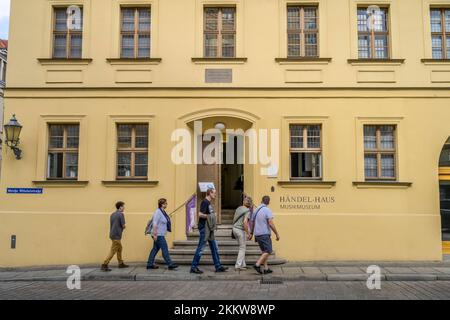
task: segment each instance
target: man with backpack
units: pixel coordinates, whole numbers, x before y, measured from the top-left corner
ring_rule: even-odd
[[[249,240],[254,236],[261,250],[262,254],[254,266],[254,269],[260,274],[269,274],[273,272],[272,270],[268,268],[268,264],[267,262],[270,255],[273,251],[272,247],[271,232],[272,230],[276,236],[276,240],[279,241],[280,237],[273,221],[273,212],[267,207],[270,203],[270,196],[263,196],[261,204],[256,210],[252,218],[252,228],[251,233],[249,236]],[[264,269],[260,268],[264,265]]]

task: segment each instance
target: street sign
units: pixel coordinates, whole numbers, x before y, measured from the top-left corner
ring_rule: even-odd
[[[43,189],[41,188],[7,188],[7,194],[43,194]]]

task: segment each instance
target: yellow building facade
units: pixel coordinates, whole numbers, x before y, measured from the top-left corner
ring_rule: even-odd
[[[14,114],[23,127],[19,141],[23,159],[17,160],[10,148],[4,147],[0,191],[0,266],[15,266],[100,263],[109,249],[109,215],[118,199],[126,202],[127,227],[123,240],[126,261],[145,261],[152,245],[143,230],[160,197],[167,197],[174,227],[168,242],[186,239],[186,215],[184,204],[194,193],[200,195],[198,182],[214,182],[219,189],[218,212],[236,205],[242,192],[257,200],[268,194],[282,241],[274,243],[277,255],[290,261],[441,261],[442,244],[439,181],[446,169],[439,169],[440,154],[450,134],[450,0],[437,0],[115,0],[12,0],[8,60],[8,81],[5,93],[5,121]],[[193,134],[196,121],[201,121],[204,131],[222,124],[228,129],[279,132],[269,142],[280,150],[275,165],[268,168],[267,163],[246,163],[238,167],[173,162],[176,129]],[[13,193],[20,188],[42,189],[40,194]],[[229,180],[231,173],[244,185],[236,188]],[[73,29],[64,21],[73,12]],[[249,142],[242,149],[249,155]]]

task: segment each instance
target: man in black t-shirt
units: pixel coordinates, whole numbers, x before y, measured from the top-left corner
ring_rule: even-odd
[[[216,189],[208,189],[206,198],[201,202],[199,216],[198,227],[200,236],[199,237],[199,243],[193,259],[190,272],[192,273],[199,274],[203,273],[198,267],[202,254],[204,248],[207,242],[208,242],[211,252],[216,272],[225,272],[228,268],[221,265],[221,263],[218,251],[218,247],[216,241],[211,239],[206,240],[206,226],[209,215],[215,215],[214,207],[210,202],[216,198]]]

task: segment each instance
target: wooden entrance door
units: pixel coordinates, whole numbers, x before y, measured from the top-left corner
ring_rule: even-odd
[[[203,200],[206,194],[201,192],[198,183],[201,182],[210,182],[214,183],[217,193],[215,201],[213,203],[219,225],[221,222],[221,166],[219,162],[215,164],[198,164],[197,167],[197,203],[198,207],[197,210],[197,214],[198,214],[201,201]],[[202,152],[207,145],[212,143],[208,141],[204,141],[203,144]]]

